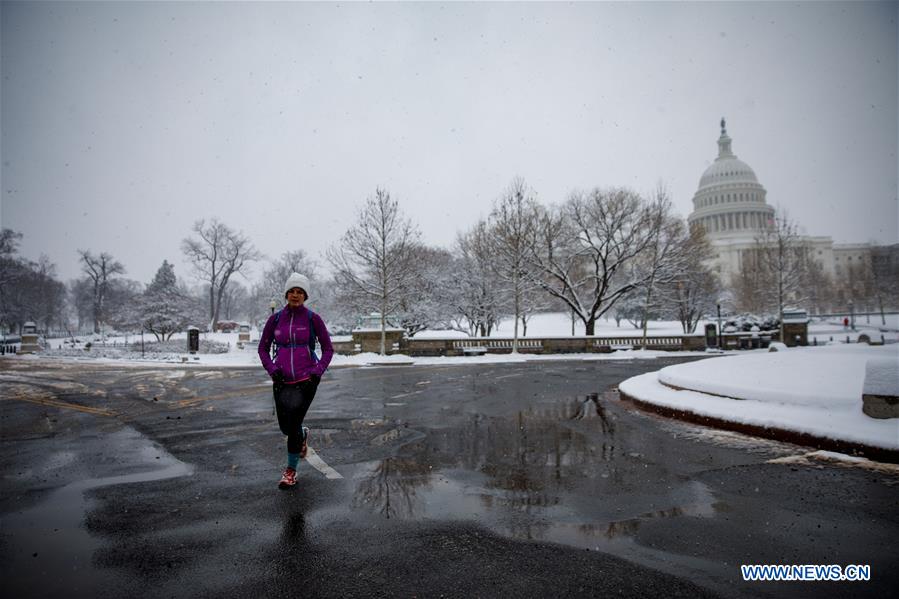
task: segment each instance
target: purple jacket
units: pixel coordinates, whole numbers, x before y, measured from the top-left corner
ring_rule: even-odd
[[[285,306],[281,312],[275,327],[275,317],[278,312],[270,316],[263,329],[258,347],[258,354],[263,366],[270,375],[279,369],[283,373],[285,383],[294,383],[307,379],[314,374],[320,376],[325,372],[333,356],[333,348],[327,328],[319,315],[313,312],[312,321],[317,339],[321,346],[322,356],[316,360],[310,353],[309,348],[310,330],[310,311],[304,306],[295,309]],[[274,341],[277,350],[274,363],[270,357],[270,347]]]

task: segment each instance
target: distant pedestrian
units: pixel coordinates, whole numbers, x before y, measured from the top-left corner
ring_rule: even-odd
[[[287,436],[287,465],[279,482],[279,489],[290,489],[296,485],[296,471],[300,459],[306,457],[308,445],[309,429],[303,426],[303,421],[316,392],[319,383],[333,356],[333,348],[328,331],[322,318],[304,305],[308,299],[309,279],[303,275],[295,272],[289,276],[284,286],[286,305],[269,317],[263,329],[258,347],[258,354],[262,364],[272,379],[274,398],[279,426],[282,433]],[[322,355],[319,359],[315,354],[315,339],[321,344]],[[269,356],[272,343],[276,348],[274,360]]]
[[[849,326],[849,318],[845,316],[843,320],[844,330],[847,330]]]

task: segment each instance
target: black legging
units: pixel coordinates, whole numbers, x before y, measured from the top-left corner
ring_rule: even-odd
[[[283,385],[274,384],[273,391],[279,426],[282,433],[287,436],[287,449],[289,453],[299,453],[302,445],[302,424],[309,407],[313,400],[317,389],[317,384],[311,380],[306,380],[295,384]]]

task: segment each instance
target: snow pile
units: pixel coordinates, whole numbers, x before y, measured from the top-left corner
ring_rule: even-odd
[[[873,358],[868,361],[867,366],[863,390],[864,394],[869,395],[888,396],[895,397],[899,396],[899,361],[888,359],[890,358]]]
[[[865,444],[894,450],[899,449],[899,421],[872,419],[862,412],[862,391],[868,359],[885,359],[899,364],[899,349],[896,345],[875,347],[860,344],[807,348],[793,348],[786,352],[744,354],[723,359],[715,358],[670,367],[626,380],[618,386],[622,393],[647,403],[746,425],[787,430],[838,440]]]
[[[860,351],[868,347],[855,344],[804,349],[785,349],[771,353],[765,352],[738,356],[730,360],[716,360],[712,369],[706,360],[668,367],[658,373],[659,381],[670,386],[738,399],[747,399],[775,403],[805,405],[827,405],[856,404],[860,407],[866,360],[870,352]]]

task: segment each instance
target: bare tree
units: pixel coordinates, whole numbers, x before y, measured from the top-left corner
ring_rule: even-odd
[[[0,232],[0,324],[11,328],[19,318],[16,314],[14,295],[16,281],[24,275],[21,263],[17,258],[18,244],[23,234],[4,227]]]
[[[805,270],[802,274],[800,282],[801,295],[806,298],[807,303],[813,314],[829,311],[832,305],[835,291],[832,277],[827,273],[822,265],[812,257],[812,252],[808,250]]]
[[[758,248],[742,251],[740,258],[740,268],[730,277],[730,288],[735,299],[735,310],[742,312],[759,314],[773,310],[773,305],[770,291],[773,287],[773,276],[763,265]]]
[[[307,276],[313,284],[317,281],[318,270],[316,262],[308,257],[304,250],[299,249],[292,251],[288,251],[282,254],[278,260],[273,260],[263,273],[262,284],[266,293],[279,302],[283,301],[284,292],[283,287],[284,283],[294,271]]]
[[[692,225],[683,244],[686,260],[678,276],[665,287],[663,293],[667,299],[667,304],[673,307],[673,314],[681,324],[684,334],[693,334],[699,321],[705,315],[714,313],[717,299],[720,294],[720,285],[715,274],[708,265],[712,255],[712,251],[704,230],[700,225]]]
[[[7,228],[3,228],[0,232],[0,293],[10,283],[14,280],[15,276],[13,265],[15,261],[15,256],[18,250],[18,244],[22,234]]]
[[[87,250],[78,250],[82,267],[82,271],[86,274],[92,285],[92,317],[94,325],[94,333],[99,333],[101,324],[106,320],[105,304],[110,288],[111,279],[116,275],[125,273],[125,268],[121,263],[114,259],[111,254],[103,252],[96,256]]]
[[[69,281],[68,288],[68,300],[70,305],[77,320],[77,329],[80,333],[86,330],[87,323],[91,321],[92,313],[92,286],[90,281],[87,277],[83,277]]]
[[[552,307],[551,299],[542,289],[537,286],[533,286],[527,289],[521,300],[519,309],[522,328],[522,336],[526,338],[528,324],[534,315],[548,310]]]
[[[284,302],[284,294],[283,285],[292,272],[298,272],[307,275],[313,289],[306,305],[318,311],[328,311],[329,328],[335,324],[335,306],[332,302],[333,289],[319,278],[317,262],[308,257],[303,249],[284,252],[278,259],[271,259],[263,271],[261,280],[251,286],[242,308],[250,322],[254,325],[268,318],[273,300],[276,306]]]
[[[336,284],[347,293],[359,298],[361,304],[376,305],[380,313],[381,340],[379,353],[386,354],[386,330],[388,314],[398,308],[416,275],[412,251],[419,238],[418,230],[409,220],[403,217],[397,201],[392,199],[388,191],[378,187],[374,196],[369,197],[358,216],[357,223],[346,232],[338,245],[330,247],[326,256],[336,271],[335,278]]]
[[[233,230],[214,218],[207,226],[204,220],[196,221],[192,229],[197,237],[184,239],[182,243],[182,251],[192,264],[199,279],[209,284],[209,303],[210,329],[214,330],[219,318],[223,299],[232,276],[239,274],[245,275],[250,263],[258,259],[259,254],[251,243],[241,232]]]
[[[490,216],[489,234],[493,256],[492,264],[493,270],[511,296],[513,312],[513,338],[512,353],[518,353],[518,327],[522,312],[523,295],[530,289],[537,289],[531,273],[532,264],[529,259],[535,244],[538,214],[538,209],[532,193],[522,178],[515,178],[494,206]]]
[[[796,302],[803,301],[801,294],[801,285],[804,274],[808,271],[810,257],[808,245],[803,242],[798,231],[798,226],[783,210],[778,210],[769,226],[762,230],[756,239],[756,250],[761,268],[769,274],[769,292],[778,311],[778,319],[780,323],[780,339],[783,343],[783,310],[788,301]]]
[[[55,266],[46,255],[42,255],[37,262],[28,261],[16,256],[18,241],[22,235],[9,229],[3,229],[0,233],[0,329],[21,330],[21,326],[28,320],[33,320],[42,330],[47,330],[54,326],[61,326],[65,320],[65,286],[56,279]]]
[[[594,335],[596,320],[612,307],[620,297],[643,284],[646,275],[629,268],[635,258],[645,252],[654,239],[651,215],[644,200],[627,189],[595,190],[588,193],[575,192],[561,208],[544,212],[540,222],[535,250],[531,258],[537,270],[541,287],[551,295],[560,299],[584,322],[587,335]]]
[[[873,281],[873,293],[881,315],[882,324],[886,325],[885,308],[894,308],[899,307],[899,244],[888,246],[877,246],[872,243],[871,258],[871,274]]]
[[[634,260],[638,276],[644,283],[640,286],[643,292],[642,347],[646,348],[646,343],[649,315],[657,289],[673,282],[686,266],[688,258],[685,244],[686,228],[683,221],[672,214],[671,202],[664,187],[659,185],[648,211],[648,224],[651,240],[643,253]]]

